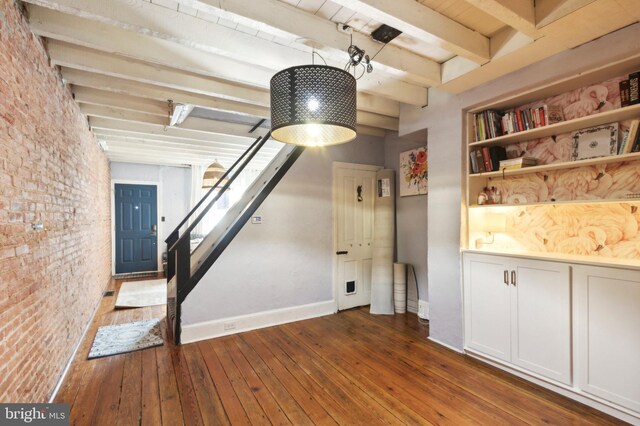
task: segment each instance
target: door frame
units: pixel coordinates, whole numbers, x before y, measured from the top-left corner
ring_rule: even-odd
[[[338,231],[337,220],[338,216],[337,212],[338,204],[338,196],[337,179],[338,169],[346,169],[370,171],[377,172],[385,168],[382,166],[354,163],[340,162],[334,161],[332,164],[332,224],[333,230],[332,234],[333,238],[332,245],[332,272],[333,280],[332,293],[336,313],[338,310],[339,305],[338,296],[338,292],[341,287],[338,281],[338,256],[335,254],[338,248]]]
[[[163,234],[163,223],[161,219],[164,215],[162,209],[162,185],[160,181],[151,181],[127,179],[111,179],[111,197],[111,234],[112,268],[112,275],[115,275],[116,261],[116,254],[115,233],[116,229],[115,212],[115,184],[143,185],[156,186],[156,196],[157,224],[158,228],[157,235],[158,240],[156,245],[157,249],[157,272],[162,272],[162,257],[161,242],[164,244],[164,242],[161,238]]]

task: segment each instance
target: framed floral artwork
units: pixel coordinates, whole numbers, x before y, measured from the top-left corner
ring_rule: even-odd
[[[427,194],[428,190],[428,152],[426,147],[421,147],[400,153],[399,178],[399,182],[400,196],[409,196]]]

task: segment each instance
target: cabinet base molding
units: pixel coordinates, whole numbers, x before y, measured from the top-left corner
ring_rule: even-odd
[[[500,361],[471,349],[465,348],[464,354],[511,374],[569,398],[579,402],[636,426],[640,426],[640,414],[619,406],[603,399],[588,394],[582,393],[579,389],[570,387],[524,370],[512,365],[507,365]],[[442,343],[429,338],[439,344],[443,345]]]

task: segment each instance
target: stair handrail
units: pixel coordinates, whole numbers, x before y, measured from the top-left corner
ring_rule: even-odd
[[[179,235],[179,230],[191,217],[204,202],[218,187],[228,176],[243,159],[258,143],[263,138],[260,136],[252,143],[232,165],[229,169],[227,169],[221,177],[217,181],[198,202],[169,235],[164,242],[173,246]],[[174,240],[171,243],[170,240]]]
[[[249,149],[245,152],[248,154],[242,163],[238,167],[231,178],[224,184],[217,194],[183,233],[178,239],[168,250],[168,252],[172,252],[187,238],[188,238],[191,232],[200,222],[206,215],[213,206],[229,188],[238,176],[258,152],[264,145],[271,135],[270,130],[265,136],[256,140],[252,146],[253,150]]]

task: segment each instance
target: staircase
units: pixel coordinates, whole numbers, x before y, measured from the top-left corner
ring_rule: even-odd
[[[262,137],[257,138],[252,144],[227,171],[180,223],[167,239],[167,280],[168,284],[167,301],[167,322],[169,333],[175,344],[180,344],[181,324],[181,306],[188,295],[198,284],[201,279],[216,261],[262,203],[303,152],[305,147],[290,145],[285,145],[270,163],[245,191],[240,200],[229,209],[221,220],[204,238],[195,249],[191,249],[191,234],[213,206],[219,201],[238,176],[265,144],[270,137],[270,133]]]

